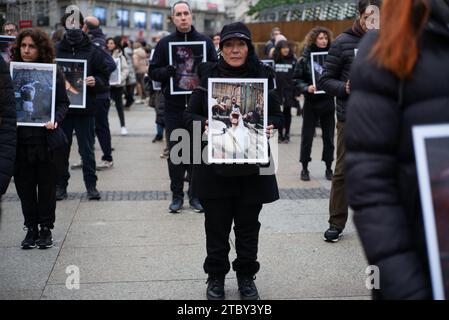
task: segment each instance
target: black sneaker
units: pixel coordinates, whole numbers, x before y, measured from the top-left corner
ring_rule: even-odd
[[[240,291],[240,296],[242,300],[259,300],[259,298],[258,291],[254,282],[256,278],[255,276],[249,275],[237,275],[238,287],[239,293]]]
[[[37,226],[33,227],[24,227],[24,230],[27,230],[27,233],[24,240],[22,241],[21,246],[22,249],[32,249],[36,247],[36,242],[39,238],[39,234]]]
[[[290,139],[289,134],[285,134],[284,141],[284,143],[288,144],[290,141]]]
[[[97,187],[93,186],[87,188],[87,196],[89,200],[100,200],[101,198],[101,196],[99,192],[96,188]]]
[[[59,201],[66,199],[68,197],[67,192],[67,191],[66,187],[62,187],[57,185],[56,188],[56,200]]]
[[[172,201],[172,202],[169,207],[169,212],[172,213],[180,213],[182,209],[183,205],[183,199],[181,198],[174,198]]]
[[[223,276],[211,276],[211,274],[208,278],[206,283],[208,284],[206,293],[207,295],[207,299],[210,300],[224,300],[225,298],[224,285],[225,277]]]
[[[310,177],[309,172],[308,170],[302,170],[301,173],[301,180],[304,181],[310,181]]]
[[[339,240],[342,236],[342,231],[334,227],[330,227],[324,234],[324,240],[327,242],[338,242]]]
[[[332,181],[333,177],[333,171],[330,169],[326,169],[325,174],[325,176],[328,181]]]
[[[155,143],[163,140],[163,138],[164,137],[157,135],[153,138],[152,143]]]
[[[204,210],[202,206],[197,198],[192,198],[190,201],[190,206],[192,210],[198,213],[200,213],[204,212]]]
[[[37,247],[38,245],[39,249],[44,249],[51,248],[53,245],[53,241],[52,234],[50,228],[43,226],[45,227],[41,227],[39,234],[39,238],[37,242]]]

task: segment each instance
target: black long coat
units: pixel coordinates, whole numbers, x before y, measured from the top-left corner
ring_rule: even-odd
[[[400,85],[401,81],[390,72],[377,66],[366,58],[377,38],[377,33],[368,34],[361,44],[351,77],[352,89],[347,111],[346,138],[347,192],[350,206],[355,210],[354,220],[369,263],[380,267],[380,298],[389,299],[426,299],[431,297],[429,272],[416,166],[412,136],[412,127],[418,125],[440,124],[449,122],[449,29],[446,24],[449,16],[449,8],[446,3],[445,11],[432,9],[433,13],[421,40],[419,58],[410,80],[403,82],[403,91]],[[402,106],[400,102],[400,93],[404,96]]]

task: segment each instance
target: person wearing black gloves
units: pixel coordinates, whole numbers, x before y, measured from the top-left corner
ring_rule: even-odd
[[[172,7],[172,20],[176,27],[176,31],[161,39],[156,46],[155,51],[149,69],[148,73],[151,79],[161,83],[165,103],[164,120],[167,132],[167,140],[169,140],[169,148],[170,150],[179,142],[170,140],[171,133],[175,130],[183,127],[183,113],[189,101],[190,95],[170,95],[170,78],[175,76],[177,71],[174,65],[169,65],[169,42],[204,41],[206,44],[207,61],[217,61],[215,48],[210,38],[196,31],[192,23],[192,16],[189,4],[185,1],[176,1]],[[186,170],[190,177],[191,164],[174,164],[169,157],[168,165],[170,180],[170,187],[172,194],[172,201],[169,207],[169,212],[174,213],[178,213],[182,210],[184,198],[183,186]],[[190,184],[188,193],[190,205],[193,210],[197,212],[203,212],[203,209],[197,198],[192,196]]]
[[[315,27],[310,31],[306,37],[306,44],[295,71],[295,79],[297,87],[301,93],[305,95],[305,100],[303,112],[303,121],[300,158],[300,162],[302,165],[301,180],[306,181],[310,181],[310,174],[308,168],[308,164],[311,160],[311,153],[316,124],[319,119],[322,131],[323,146],[322,159],[326,165],[325,176],[327,180],[332,180],[332,165],[334,158],[335,109],[335,105],[334,98],[327,94],[314,94],[317,90],[312,81],[311,58],[311,53],[316,52],[328,52],[332,39],[332,34],[329,29],[322,27]]]
[[[6,63],[0,55],[0,138],[0,215],[1,213],[1,197],[6,191],[14,171],[14,166],[16,151],[16,114],[15,107],[16,107],[12,83],[8,67]]]
[[[259,298],[258,291],[254,283],[255,275],[259,270],[260,266],[257,259],[260,224],[258,217],[264,203],[273,202],[280,198],[274,170],[263,168],[268,171],[261,173],[261,167],[256,164],[219,164],[207,165],[202,158],[203,164],[193,166],[192,176],[193,194],[200,199],[205,211],[205,224],[207,256],[204,262],[204,270],[208,275],[206,295],[208,299],[215,300],[224,299],[224,282],[230,266],[228,254],[230,250],[229,237],[233,221],[236,245],[237,257],[231,265],[236,273],[241,298],[245,300],[255,300]],[[185,125],[191,132],[191,138],[201,140],[201,136],[194,136],[193,127],[194,121],[199,122],[204,133],[207,133],[208,105],[208,95],[207,91],[209,78],[268,78],[268,132],[282,125],[283,119],[278,96],[273,89],[274,72],[271,68],[264,66],[256,56],[249,29],[241,21],[224,26],[221,35],[220,47],[222,58],[217,62],[202,63],[199,68],[200,87],[194,91],[184,114]]]
[[[21,244],[21,249],[31,249],[37,246],[41,249],[53,247],[53,242],[51,230],[54,228],[56,204],[56,184],[58,174],[63,162],[64,150],[67,143],[67,139],[60,126],[64,119],[70,104],[65,87],[64,74],[58,69],[56,80],[55,112],[55,123],[49,122],[43,127],[37,127],[19,126],[17,130],[17,155],[14,175],[17,192],[21,201],[22,209],[25,220],[24,224],[27,230],[27,234]],[[54,63],[55,55],[51,40],[46,33],[38,29],[25,29],[20,32],[12,49],[12,61],[39,63]]]
[[[333,177],[330,197],[329,214],[329,227],[324,234],[324,240],[327,242],[338,242],[345,227],[348,217],[348,204],[346,194],[344,167],[344,161],[346,150],[344,141],[345,129],[345,121],[346,107],[350,94],[350,84],[349,79],[350,71],[355,55],[355,50],[368,29],[366,21],[372,13],[366,11],[370,5],[374,5],[380,8],[381,4],[381,0],[358,0],[358,12],[359,16],[355,21],[352,27],[342,33],[336,39],[332,44],[325,62],[323,73],[318,82],[319,87],[323,89],[326,93],[337,98],[337,150],[336,163]]]
[[[56,44],[56,54],[58,58],[75,59],[83,59],[87,60],[87,77],[85,80],[87,88],[86,109],[70,109],[62,127],[67,137],[69,142],[64,163],[63,173],[58,182],[57,189],[57,200],[64,200],[67,196],[67,187],[70,176],[69,169],[69,156],[72,143],[72,135],[75,130],[82,162],[83,177],[89,200],[99,200],[101,196],[96,187],[97,182],[95,156],[94,151],[95,133],[96,95],[107,93],[109,89],[109,77],[113,70],[106,57],[107,53],[103,51],[100,47],[93,45],[88,36],[83,32],[81,28],[84,24],[83,17],[80,12],[80,21],[72,20],[72,13],[67,13],[61,19],[61,24],[66,28],[66,32],[62,41]]]

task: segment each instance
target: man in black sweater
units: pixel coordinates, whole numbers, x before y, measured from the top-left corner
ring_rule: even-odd
[[[152,80],[161,82],[162,90],[165,100],[165,123],[167,130],[167,137],[169,138],[175,129],[183,128],[183,113],[188,104],[190,94],[186,95],[174,95],[170,94],[170,78],[176,76],[176,67],[169,64],[169,42],[204,41],[206,44],[207,61],[216,61],[216,52],[213,44],[210,38],[196,31],[192,24],[192,16],[189,4],[185,1],[178,1],[173,4],[172,9],[172,20],[176,27],[176,31],[165,37],[160,40],[157,45],[151,62],[149,68],[149,74]],[[183,191],[184,178],[186,171],[190,174],[191,168],[191,164],[174,164],[169,157],[168,162],[169,173],[171,182],[170,188],[173,194],[173,198],[169,208],[170,213],[178,213],[182,210],[184,194]],[[193,210],[197,212],[204,212],[198,199],[192,197],[190,186],[189,187],[189,195],[190,205]],[[169,146],[170,150],[179,141],[169,141]]]
[[[87,77],[85,80],[87,88],[86,109],[70,109],[62,124],[62,127],[68,139],[69,144],[63,167],[63,173],[58,182],[57,189],[57,200],[61,200],[67,198],[67,187],[70,176],[69,171],[69,157],[73,131],[75,130],[83,165],[83,177],[87,192],[87,196],[89,200],[98,200],[102,197],[96,188],[96,183],[97,179],[94,149],[95,134],[96,96],[107,93],[109,88],[109,78],[112,71],[106,59],[106,53],[100,48],[92,44],[89,38],[81,29],[84,23],[82,15],[80,13],[80,21],[73,21],[69,23],[71,17],[70,13],[63,15],[61,21],[62,25],[66,28],[66,32],[62,41],[56,44],[56,52],[57,58],[74,59],[83,59],[87,60]]]

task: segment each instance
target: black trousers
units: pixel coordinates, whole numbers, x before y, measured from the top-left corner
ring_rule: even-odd
[[[102,160],[109,161],[113,161],[112,155],[111,142],[111,136],[109,124],[108,119],[108,115],[110,107],[110,99],[96,99],[97,108],[97,112],[95,116],[95,132],[97,136],[99,143],[103,153]]]
[[[126,85],[124,91],[126,103],[125,101],[125,108],[129,108],[134,102],[135,100],[134,98],[135,84],[129,84],[131,85]]]
[[[56,204],[56,185],[58,173],[62,165],[64,153],[64,149],[52,151],[48,151],[48,145],[18,145],[17,150],[14,178],[16,189],[21,202],[22,210],[25,219],[24,225],[28,227],[35,227],[39,224],[50,228],[54,228]]]
[[[184,198],[184,194],[183,190],[184,184],[184,178],[187,171],[188,176],[191,177],[191,170],[192,166],[191,163],[187,164],[182,163],[180,164],[174,164],[170,158],[168,158],[168,166],[170,181],[170,188],[174,198]],[[184,129],[183,112],[165,112],[164,119],[167,131],[167,138],[170,152],[174,146],[180,141],[171,141],[170,137],[172,132],[177,129]],[[192,191],[189,181],[189,185],[188,194],[190,200],[192,197]]]
[[[114,100],[117,111],[119,118],[121,127],[125,127],[125,118],[123,108],[123,97],[124,88],[122,87],[112,87],[111,85],[110,89],[110,93],[111,99],[113,99]]]
[[[253,275],[259,271],[260,266],[257,259],[260,224],[258,220],[259,214],[262,208],[262,204],[243,204],[239,198],[226,198],[222,199],[199,199],[205,211],[205,223],[207,255],[203,267],[206,273],[219,276],[227,274],[230,270],[229,255],[230,248],[229,239],[232,224],[234,221],[234,232],[235,236],[237,257],[232,264],[233,270],[240,274]]]
[[[319,119],[322,131],[323,146],[322,159],[329,167],[331,165],[334,159],[334,149],[335,121],[334,108],[326,112],[321,112],[320,109],[316,108],[310,103],[306,103],[304,106],[303,115],[303,121],[301,145],[300,158],[300,163],[306,164],[313,160],[311,158],[311,153],[315,130],[316,124]]]
[[[97,178],[96,173],[96,167],[94,149],[95,133],[94,135],[95,127],[95,116],[77,115],[67,115],[62,123],[62,127],[68,140],[68,144],[63,163],[62,173],[58,181],[58,185],[61,187],[67,187],[70,178],[69,167],[69,159],[73,136],[72,136],[74,129],[75,131],[79,148],[79,153],[81,157],[83,165],[82,168],[84,181],[86,188],[96,185]]]
[[[291,107],[289,106],[285,106],[284,104],[283,108],[284,122],[284,126],[282,134],[282,137],[285,137],[285,135],[289,135],[290,133],[291,124],[292,120],[291,111]]]

